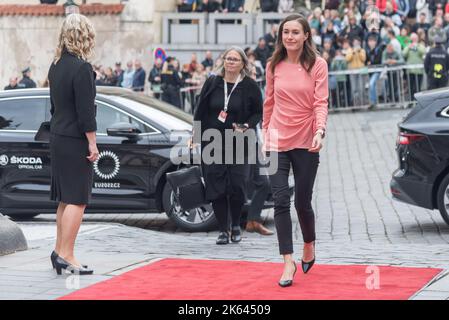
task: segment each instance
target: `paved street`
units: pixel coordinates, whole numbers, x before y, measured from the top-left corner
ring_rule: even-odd
[[[339,113],[330,115],[325,147],[320,156],[320,167],[315,186],[314,205],[317,221],[317,263],[342,264],[373,264],[430,267],[449,269],[449,229],[437,211],[431,211],[393,201],[390,196],[389,185],[391,174],[396,167],[397,161],[394,148],[397,132],[396,124],[409,111],[397,109],[388,111]],[[217,232],[201,233],[186,233],[179,229],[163,214],[145,214],[105,215],[86,215],[86,222],[78,239],[77,248],[80,258],[95,269],[96,275],[82,278],[80,286],[84,287],[153,260],[165,257],[188,257],[218,259],[238,259],[260,261],[281,261],[278,251],[276,237],[267,237],[245,233],[241,244],[216,247],[215,242]],[[31,222],[20,223],[29,241],[30,250],[0,258],[0,298],[53,299],[69,292],[64,278],[58,277],[51,271],[48,256],[52,249],[54,234],[54,215],[40,215]],[[449,276],[442,272],[441,279],[418,294],[414,299],[449,299]],[[300,258],[302,243],[299,225],[295,218],[296,259]],[[266,226],[274,229],[272,209],[262,212]]]

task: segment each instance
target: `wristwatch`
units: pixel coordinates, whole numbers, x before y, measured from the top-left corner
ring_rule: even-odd
[[[325,131],[322,129],[318,129],[315,134],[319,133],[323,139],[325,136]]]

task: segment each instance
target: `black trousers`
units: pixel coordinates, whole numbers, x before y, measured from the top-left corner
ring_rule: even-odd
[[[244,199],[236,195],[230,195],[212,201],[212,205],[215,215],[217,219],[220,232],[228,232],[230,226],[229,219],[229,210],[231,214],[231,223],[232,227],[236,227],[240,226],[241,211],[244,204]]]
[[[292,166],[295,183],[295,206],[301,229],[304,242],[309,243],[315,240],[315,218],[311,203],[314,183],[319,163],[319,153],[314,153],[310,152],[306,149],[295,149],[288,151],[275,153],[271,152],[271,157],[278,155],[278,169],[270,178],[271,185],[274,201],[274,217],[279,245],[280,255],[293,254],[292,222],[290,214],[290,198],[288,180],[290,169]]]
[[[181,109],[182,107],[179,88],[170,85],[163,91],[162,96],[162,101],[166,102],[175,106]]]
[[[246,189],[249,167],[247,164],[217,164],[207,165],[203,164],[203,174],[205,178],[206,186],[206,199],[210,200],[218,223],[220,232],[225,232],[229,230],[230,225],[236,227],[240,225],[241,212],[246,199]],[[229,211],[230,213],[231,221],[229,221]]]
[[[410,74],[409,76],[410,84],[410,88],[411,100],[414,100],[414,94],[421,91],[421,87],[423,76],[422,74]]]
[[[441,88],[447,86],[448,79],[447,78],[443,78],[437,79],[430,77],[427,78],[428,84],[428,90]]]

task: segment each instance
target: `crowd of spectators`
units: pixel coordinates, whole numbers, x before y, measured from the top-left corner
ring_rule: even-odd
[[[328,63],[329,71],[341,71],[384,66],[397,66],[403,64],[424,64],[426,56],[437,40],[447,48],[449,44],[449,1],[445,0],[423,1],[419,0],[347,0],[341,1],[331,0],[321,1],[303,1],[311,9],[308,18],[311,28],[311,37],[322,56]],[[211,74],[221,58],[207,50],[203,61],[198,60],[197,54],[193,53],[189,62],[182,62],[174,57],[169,57],[164,61],[156,59],[152,68],[146,72],[143,68],[140,60],[128,61],[123,69],[120,61],[113,67],[94,66],[97,76],[97,85],[122,87],[144,92],[148,86],[156,97],[182,108],[186,97],[193,103],[202,85]],[[344,105],[362,105],[368,100],[370,105],[376,105],[380,100],[398,100],[397,84],[389,73],[386,77],[382,72],[370,72],[368,78],[357,71],[349,76],[344,74],[330,75],[329,85],[333,107]],[[266,64],[273,52],[277,39],[278,25],[273,23],[269,32],[259,39],[255,47],[247,47],[245,51],[253,65],[255,76],[263,90]],[[245,5],[245,0],[178,0],[178,12],[243,12]],[[287,12],[292,11],[296,3],[292,0],[259,0],[259,10],[266,12]],[[421,90],[425,71],[423,68],[408,69],[408,86],[411,96]],[[19,82],[17,78],[12,77],[8,89],[24,87],[23,80]],[[378,84],[382,77],[386,84],[379,96]],[[187,87],[191,90],[180,90]]]
[[[245,12],[245,0],[178,0],[177,3],[178,12],[200,12],[215,13],[219,12],[226,13],[239,13]],[[282,13],[294,11],[294,0],[258,0],[259,9],[263,12],[277,12]]]
[[[312,29],[312,37],[316,46],[328,63],[329,71],[351,70],[376,66],[395,66],[403,64],[423,64],[426,55],[435,44],[437,38],[447,46],[449,38],[449,3],[445,0],[426,1],[412,0],[353,0],[337,1],[327,0],[323,7],[315,7],[308,18]],[[368,98],[371,107],[379,102],[377,94],[377,85],[381,72],[371,72],[368,81],[362,79],[362,75],[356,73],[350,76],[341,75],[331,76],[329,85],[331,90],[334,105],[360,105],[369,87]],[[411,96],[422,89],[422,84],[424,68],[410,70],[407,79]],[[397,101],[398,97],[397,82],[388,74],[386,78],[385,92],[382,92],[381,99]],[[343,99],[347,100],[344,104]]]

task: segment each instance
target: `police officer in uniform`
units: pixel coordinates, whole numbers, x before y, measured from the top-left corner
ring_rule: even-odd
[[[22,70],[22,73],[23,77],[20,81],[20,85],[21,84],[26,88],[36,88],[36,83],[30,78],[31,76],[31,70],[28,66],[26,69]]]
[[[443,38],[437,35],[434,40],[436,45],[427,53],[424,63],[424,68],[426,73],[428,77],[428,89],[434,89],[441,88],[447,86],[449,65],[449,55],[446,50],[443,44],[445,42]]]
[[[174,60],[172,57],[168,57],[164,64],[161,74],[161,88],[163,92],[162,95],[162,100],[175,106],[182,109],[181,103],[180,94],[180,88],[182,84],[182,80],[179,76],[178,71],[173,64]]]

